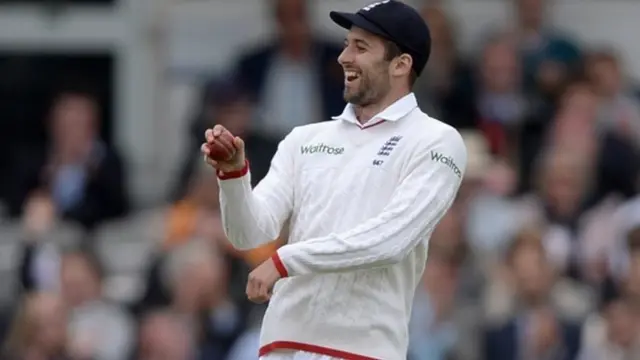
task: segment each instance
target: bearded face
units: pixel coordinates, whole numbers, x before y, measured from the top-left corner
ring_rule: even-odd
[[[358,106],[366,106],[378,102],[387,95],[391,87],[390,78],[389,61],[385,57],[385,45],[382,39],[361,29],[353,28],[349,33],[345,42],[345,47],[338,60],[344,71],[345,80],[344,97],[345,101]]]

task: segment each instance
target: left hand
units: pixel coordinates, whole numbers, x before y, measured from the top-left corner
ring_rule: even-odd
[[[272,291],[275,284],[281,277],[271,257],[254,269],[249,275],[246,289],[246,293],[250,301],[260,304],[268,301],[271,297]]]

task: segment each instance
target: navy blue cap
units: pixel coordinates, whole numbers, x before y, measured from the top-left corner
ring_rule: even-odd
[[[342,27],[348,29],[355,26],[382,37],[397,44],[402,51],[412,56],[413,60],[413,69],[420,76],[428,60],[431,49],[431,40],[429,28],[420,14],[412,7],[400,1],[394,0],[386,0],[376,2],[364,7],[355,13],[331,11],[330,16],[333,21]]]

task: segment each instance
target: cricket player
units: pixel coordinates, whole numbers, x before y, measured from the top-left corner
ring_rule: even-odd
[[[348,104],[342,113],[331,121],[296,127],[280,144],[265,178],[253,190],[250,182],[249,159],[245,159],[243,141],[236,136],[232,141],[237,152],[229,161],[214,161],[208,154],[225,129],[218,126],[206,131],[202,151],[207,162],[217,170],[223,223],[228,238],[238,249],[251,249],[277,238],[288,219],[288,244],[280,248],[275,255],[250,273],[246,290],[249,299],[256,302],[270,301],[262,326],[259,355],[265,360],[290,359],[405,360],[408,346],[408,326],[415,289],[421,278],[427,257],[428,241],[434,229],[453,202],[464,174],[467,155],[461,136],[455,129],[421,112],[411,88],[417,77],[422,73],[430,53],[430,37],[427,25],[414,9],[400,1],[388,0],[371,4],[354,13],[330,12],[330,19],[348,31],[339,61],[344,70],[344,97]]]

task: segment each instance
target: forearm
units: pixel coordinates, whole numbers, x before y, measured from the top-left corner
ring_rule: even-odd
[[[407,196],[402,207],[392,211],[384,212],[379,216],[347,232],[287,245],[278,250],[278,254],[289,275],[299,275],[316,273],[340,272],[389,266],[404,260],[415,247],[427,240],[444,214],[449,209],[458,187],[453,187],[446,191],[442,189],[433,189],[434,196],[420,199]]]
[[[274,240],[278,237],[286,220],[290,217],[293,207],[293,161],[292,157],[295,147],[294,129],[279,145],[278,149],[272,160],[267,175],[252,190],[249,168],[249,162],[245,161],[244,168],[234,173],[218,174],[220,193],[220,202],[224,231],[230,242],[236,249],[245,250],[255,248]]]
[[[220,202],[222,221],[227,238],[234,247],[241,250],[246,250],[255,248],[275,240],[280,234],[284,221],[283,214],[288,214],[289,208],[286,194],[280,194],[278,188],[270,186],[270,181],[266,179],[253,190],[251,186],[248,162],[245,169],[235,174],[229,174],[219,178],[220,194]],[[266,192],[270,196],[263,196]]]

